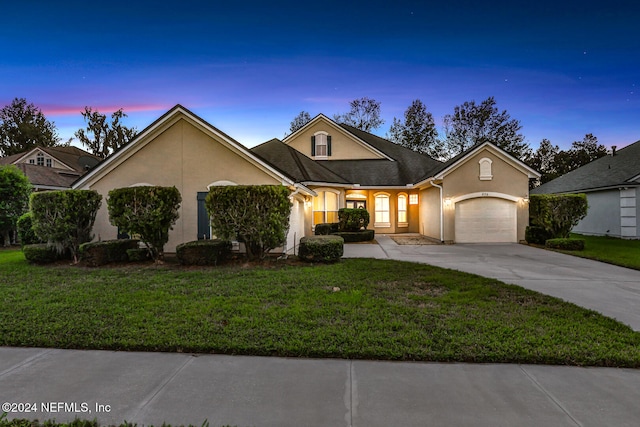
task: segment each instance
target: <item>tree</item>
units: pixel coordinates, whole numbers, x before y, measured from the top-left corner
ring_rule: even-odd
[[[311,121],[311,117],[309,113],[308,112],[303,110],[291,121],[290,126],[290,130],[289,134],[292,134],[301,128],[309,122]]]
[[[586,216],[588,208],[587,198],[585,194],[531,194],[529,204],[531,226],[543,229],[550,238],[568,238],[572,229]]]
[[[4,246],[10,246],[11,242],[11,232],[16,229],[16,224],[21,215],[26,212],[28,208],[29,196],[32,190],[32,186],[27,178],[18,168],[13,165],[0,166],[0,232],[3,236]]]
[[[47,120],[41,110],[32,103],[27,103],[26,99],[22,98],[15,98],[11,104],[0,109],[0,156],[7,156],[27,151],[37,146],[47,147],[56,145],[60,139],[57,133],[54,123]]]
[[[607,155],[607,150],[605,146],[598,143],[597,137],[592,134],[586,134],[582,141],[574,141],[570,149],[564,153],[560,153],[556,160],[556,168],[560,176],[587,164],[594,160]]]
[[[211,218],[211,226],[215,235],[221,238],[232,240],[237,239],[245,244],[246,252],[248,259],[264,258],[267,252],[284,244],[289,226],[289,219],[291,210],[290,191],[287,187],[271,185],[255,185],[253,186],[228,186],[212,187],[205,201],[206,208]]]
[[[121,124],[120,120],[127,116],[121,108],[112,114],[110,124],[107,120],[106,115],[100,113],[90,107],[86,107],[81,113],[87,125],[86,132],[84,128],[79,130],[74,134],[80,141],[84,145],[95,155],[104,159],[113,152],[127,143],[136,136],[137,132],[136,128],[129,128]]]
[[[54,247],[60,255],[68,250],[73,257],[74,263],[78,263],[79,246],[83,243],[91,241],[93,237],[91,233],[95,220],[97,212],[101,204],[102,196],[94,190],[63,190],[56,191],[33,193],[30,198],[30,208],[32,215],[32,226],[37,237],[46,242],[49,246]]]
[[[531,157],[528,163],[531,167],[541,173],[540,184],[543,184],[557,177],[558,175],[556,165],[556,158],[560,151],[557,145],[554,146],[548,139],[543,139],[541,142],[539,147]]]
[[[493,97],[489,97],[478,105],[472,100],[455,107],[453,115],[445,115],[444,119],[445,131],[445,142],[448,154],[452,157],[479,143],[490,142],[501,148],[513,156],[525,161],[531,154],[531,150],[523,135],[519,133],[522,127],[519,121],[510,117],[506,110],[500,112],[496,106],[496,102]]]
[[[343,114],[336,114],[332,117],[336,122],[346,124],[367,132],[369,132],[380,127],[385,122],[380,116],[381,113],[380,104],[381,103],[366,97],[350,101],[351,110],[347,113]]]
[[[438,134],[432,114],[428,112],[424,103],[420,100],[416,98],[404,113],[404,122],[394,117],[393,122],[388,135],[389,140],[393,142],[418,152],[426,154],[435,159],[443,159],[445,156],[443,152],[444,144],[438,138]]]
[[[108,194],[108,208],[110,223],[119,228],[121,232],[126,232],[133,235],[138,235],[140,239],[148,248],[153,259],[157,262],[163,258],[164,252],[164,246],[168,241],[169,232],[179,217],[179,210],[182,199],[179,190],[175,187],[145,186],[112,189]]]

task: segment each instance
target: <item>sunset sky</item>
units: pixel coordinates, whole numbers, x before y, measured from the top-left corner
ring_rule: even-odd
[[[293,117],[304,109],[312,115],[347,112],[349,100],[365,96],[380,101],[385,124],[374,133],[384,136],[395,117],[401,117],[413,99],[422,99],[440,127],[444,115],[463,102],[495,96],[498,106],[523,124],[522,132],[535,150],[543,137],[564,148],[592,132],[604,145],[621,147],[640,139],[640,1],[485,1],[451,0],[442,2],[389,0],[300,2],[167,1],[33,1],[3,1],[0,16],[0,108],[19,96],[40,107],[66,141],[84,124],[80,111],[87,105],[107,114],[121,107],[129,116],[123,123],[141,130],[178,102],[250,148],[273,137],[283,138]]]

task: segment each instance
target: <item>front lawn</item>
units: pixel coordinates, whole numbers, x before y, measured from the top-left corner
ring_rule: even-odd
[[[234,266],[190,269],[169,265],[162,266],[144,265],[93,269],[60,265],[47,267],[28,265],[19,251],[0,251],[0,345],[90,349],[130,350],[399,360],[534,363],[605,366],[640,367],[640,334],[613,320],[569,303],[491,279],[430,266],[386,260],[348,259],[332,265],[298,266],[273,263],[259,267]]]
[[[629,240],[610,237],[573,234],[571,237],[585,240],[585,249],[582,251],[561,251],[565,253],[604,262],[621,266],[640,270],[640,240]]]

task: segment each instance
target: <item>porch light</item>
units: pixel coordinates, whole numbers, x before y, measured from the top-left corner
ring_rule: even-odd
[[[444,199],[445,206],[451,206],[451,204],[452,202],[450,197],[448,197]]]

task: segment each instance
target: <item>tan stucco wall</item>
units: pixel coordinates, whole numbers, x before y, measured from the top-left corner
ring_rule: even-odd
[[[317,131],[323,131],[332,136],[332,155],[326,159],[329,160],[378,159],[383,157],[373,152],[331,124],[327,120],[320,119],[319,121],[310,126],[292,139],[287,141],[287,144],[307,156],[311,158],[311,138]]]
[[[168,243],[165,247],[165,251],[174,252],[176,246],[180,243],[197,239],[197,192],[207,191],[207,186],[215,181],[227,180],[239,184],[282,184],[277,179],[257,167],[239,154],[226,147],[212,136],[206,134],[185,119],[181,119],[160,133],[151,137],[150,141],[131,156],[120,162],[107,174],[91,184],[90,188],[97,190],[105,198],[96,219],[94,234],[102,240],[115,239],[118,230],[109,223],[106,199],[109,190],[141,183],[163,186],[174,186],[180,191],[182,198],[180,216],[170,234]]]
[[[518,228],[517,233],[518,240],[524,240],[524,232],[528,222],[528,204],[521,199],[528,197],[528,190],[529,180],[527,175],[510,163],[506,161],[493,150],[486,148],[470,158],[449,174],[445,176],[442,183],[443,191],[443,197],[452,199],[474,193],[497,193],[504,194],[518,198],[517,205]],[[455,241],[455,202],[444,206],[444,241]],[[492,172],[493,178],[489,180],[479,180],[480,173],[479,160],[486,157],[492,160]]]
[[[439,188],[432,187],[420,191],[420,228],[419,232],[424,235],[440,240],[440,199]]]

